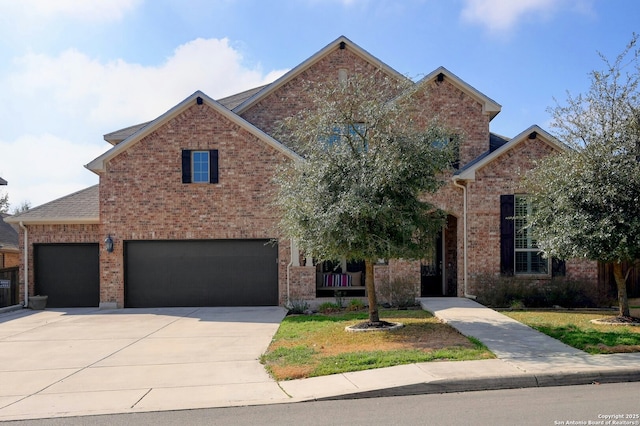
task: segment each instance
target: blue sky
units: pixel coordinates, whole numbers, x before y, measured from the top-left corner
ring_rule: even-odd
[[[566,91],[576,94],[588,90],[588,72],[603,67],[598,51],[611,59],[623,50],[634,32],[640,32],[640,0],[169,0],[0,0],[0,175],[10,183],[0,191],[8,194],[12,207],[28,200],[34,207],[96,183],[97,176],[82,167],[110,147],[101,136],[106,133],[155,118],[198,89],[216,99],[270,82],[342,35],[403,74],[417,79],[442,65],[502,106],[502,111],[491,123],[491,131],[511,137],[535,123],[549,130],[547,108],[566,98]]]

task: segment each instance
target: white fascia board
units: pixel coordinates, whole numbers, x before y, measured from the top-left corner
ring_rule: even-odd
[[[239,126],[244,128],[257,137],[280,152],[293,159],[299,159],[298,155],[273,138],[221,105],[201,91],[196,92],[157,118],[141,129],[86,165],[86,168],[98,174],[105,172],[105,166],[108,161],[126,150],[173,118],[181,113],[200,97],[209,106]]]
[[[253,105],[262,99],[278,89],[339,47],[341,43],[345,43],[347,48],[366,61],[383,70],[389,74],[395,76],[400,79],[406,79],[408,78],[372,55],[344,36],[343,35],[294,68],[239,105],[233,111],[238,114],[241,114]]]
[[[418,86],[425,82],[435,79],[439,74],[443,74],[445,77],[449,78],[452,84],[478,101],[483,106],[483,112],[488,113],[492,120],[501,110],[501,105],[461,79],[453,73],[441,65],[440,67],[425,76],[424,78],[417,82]]]
[[[539,138],[560,151],[565,151],[569,149],[566,145],[562,143],[546,131],[537,125],[533,125],[513,138],[508,142],[497,149],[482,159],[472,166],[460,173],[453,176],[453,180],[460,180],[475,181],[475,172],[493,161],[508,151],[512,149],[524,141],[528,139],[531,134],[535,132],[541,137]]]

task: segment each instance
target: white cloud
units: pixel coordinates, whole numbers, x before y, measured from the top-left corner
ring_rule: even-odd
[[[504,32],[509,30],[516,26],[521,19],[531,14],[548,16],[555,12],[557,8],[562,2],[558,0],[465,0],[465,5],[461,13],[461,18],[465,21],[479,24],[487,28],[491,33]]]
[[[52,20],[60,18],[69,18],[81,21],[111,21],[121,19],[124,14],[134,8],[141,3],[141,0],[86,0],[82,1],[72,0],[0,0],[0,11],[7,16],[11,16],[15,19],[20,20]]]
[[[227,39],[196,39],[180,46],[160,65],[146,66],[121,60],[99,61],[75,49],[68,49],[58,55],[28,54],[15,59],[10,74],[0,82],[0,90],[11,102],[0,105],[0,114],[3,118],[2,140],[0,140],[0,176],[9,181],[8,191],[12,205],[17,205],[28,198],[34,206],[94,183],[95,176],[82,167],[110,147],[102,139],[102,134],[135,124],[154,119],[197,90],[201,90],[216,99],[271,82],[286,71],[280,70],[264,73],[259,65],[248,67],[242,63],[242,55],[231,47]]]
[[[0,141],[0,152],[2,152],[2,161],[0,165],[0,175],[8,181],[8,186],[2,188],[9,196],[9,201],[12,207],[18,206],[24,201],[29,201],[33,207],[97,183],[97,176],[87,170],[83,167],[89,160],[101,154],[103,147],[72,142],[47,133],[39,135],[25,135],[12,141]]]
[[[16,60],[17,70],[9,77],[7,86],[13,91],[15,99],[32,100],[48,105],[47,110],[103,127],[129,125],[155,118],[196,90],[201,90],[214,98],[219,98],[267,83],[282,75],[285,71],[273,71],[264,75],[260,67],[246,68],[242,63],[242,56],[230,46],[227,39],[196,39],[178,47],[165,62],[157,66],[144,66],[119,60],[102,63],[74,49],[67,50],[57,56],[30,54]]]

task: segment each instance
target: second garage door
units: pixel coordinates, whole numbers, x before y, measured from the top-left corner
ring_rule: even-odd
[[[125,307],[211,306],[269,306],[278,304],[278,279],[277,246],[267,240],[201,240],[196,241],[133,241],[125,242]]]

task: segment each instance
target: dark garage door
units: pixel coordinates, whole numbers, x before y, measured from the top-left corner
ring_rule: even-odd
[[[125,241],[125,307],[210,306],[266,306],[278,304],[278,281],[277,246],[266,240],[201,240],[196,241]]]
[[[48,295],[47,307],[97,307],[99,303],[99,244],[34,244],[34,262],[35,294]]]

